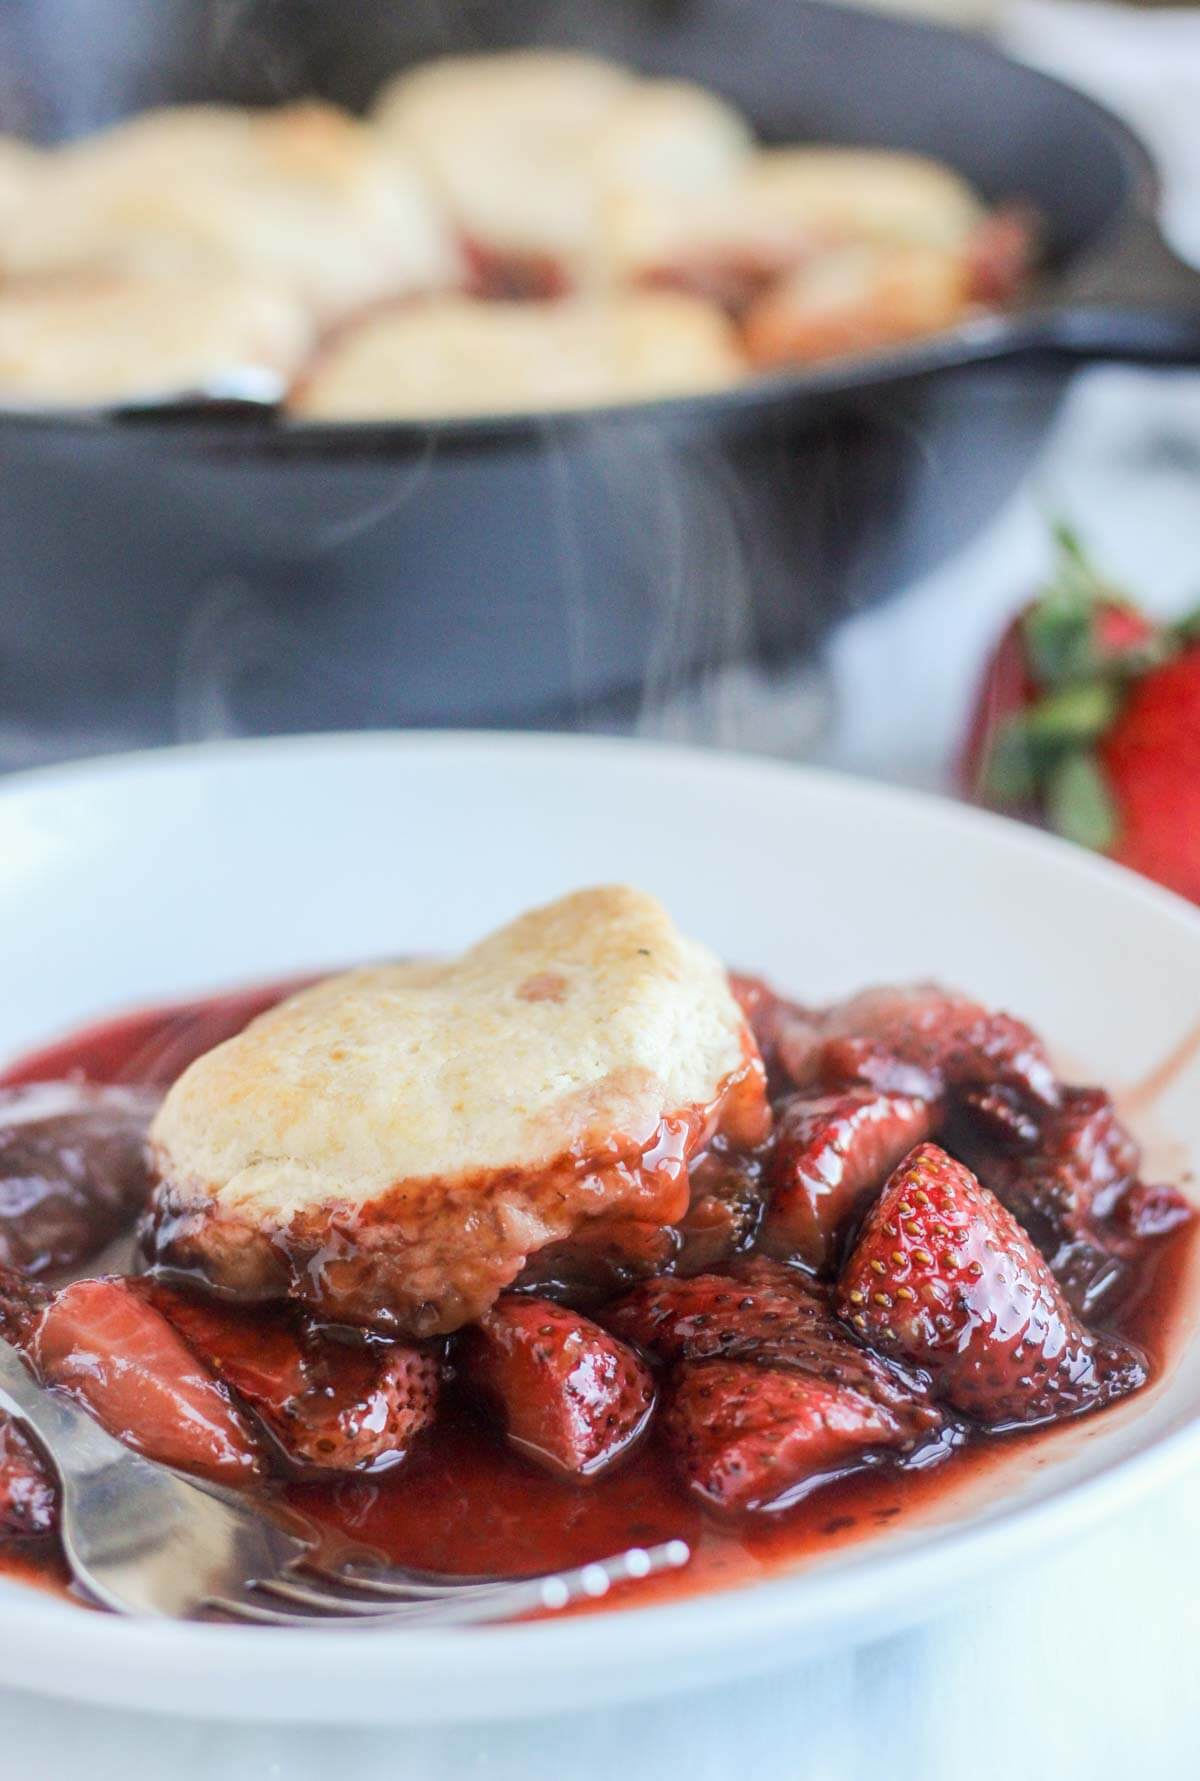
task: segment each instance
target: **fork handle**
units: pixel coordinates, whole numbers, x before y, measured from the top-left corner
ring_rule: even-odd
[[[27,1424],[40,1439],[52,1460],[60,1460],[75,1470],[96,1471],[118,1459],[128,1459],[129,1449],[109,1435],[88,1413],[65,1396],[46,1390],[36,1380],[18,1349],[0,1337],[0,1408]]]

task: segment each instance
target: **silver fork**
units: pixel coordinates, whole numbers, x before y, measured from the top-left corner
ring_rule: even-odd
[[[54,1465],[60,1481],[60,1535],[75,1582],[100,1605],[122,1614],[187,1619],[222,1617],[292,1628],[369,1628],[480,1624],[603,1597],[615,1585],[685,1565],[691,1553],[683,1540],[630,1550],[563,1572],[509,1578],[458,1578],[408,1568],[355,1565],[331,1572],[314,1567],[312,1542],[279,1525],[232,1490],[193,1481],[138,1455],[111,1436],[70,1398],[38,1386],[16,1349],[0,1338],[0,1408],[27,1424]]]

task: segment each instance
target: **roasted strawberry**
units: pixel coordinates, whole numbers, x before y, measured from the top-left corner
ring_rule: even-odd
[[[62,1081],[0,1088],[0,1262],[30,1274],[73,1266],[93,1255],[134,1220],[149,1198],[150,1180],[144,1157],[146,1131],[161,1097],[153,1090]]]
[[[790,1342],[822,1339],[829,1331],[824,1293],[813,1282],[774,1262],[754,1258],[739,1264],[736,1272],[702,1274],[688,1278],[662,1277],[644,1282],[603,1312],[605,1325],[623,1339],[634,1343],[662,1362],[721,1357],[778,1360]]]
[[[828,1290],[780,1265],[758,1258],[738,1263],[731,1274],[645,1282],[606,1315],[611,1326],[668,1365],[666,1431],[686,1482],[712,1507],[733,1511],[770,1506],[854,1465],[876,1450],[911,1450],[935,1437],[943,1422],[919,1379],[907,1375],[860,1347],[831,1313]]]
[[[838,1309],[864,1340],[881,1351],[929,1372],[944,1401],[986,1426],[1046,1421],[1100,1406],[1141,1386],[1147,1372],[1135,1350],[1112,1339],[1093,1337],[1076,1318],[1040,1252],[1004,1206],[966,1168],[934,1144],[924,1144],[897,1168],[871,1212],[839,1282]]]
[[[1195,1209],[1180,1190],[1168,1184],[1152,1184],[1136,1181],[1123,1192],[1114,1210],[1112,1222],[1124,1234],[1136,1241],[1158,1238],[1178,1229],[1195,1218]]]
[[[510,1444],[543,1468],[579,1482],[597,1478],[626,1453],[647,1429],[656,1399],[651,1374],[635,1354],[586,1317],[543,1299],[510,1294],[501,1296],[479,1324],[464,1334],[459,1352],[466,1379],[501,1408]]]
[[[829,1090],[860,1083],[884,1092],[936,1101],[949,1089],[959,1090],[990,1086],[1008,1088],[1026,1105],[1052,1107],[1058,1103],[1058,1086],[1043,1044],[1026,1024],[1004,1013],[991,1011],[971,999],[931,984],[870,989],[818,1014],[799,1017],[785,1024],[779,1040],[780,1061],[797,1087]]]
[[[57,1293],[35,1321],[26,1349],[43,1383],[64,1388],[81,1401],[112,1434],[155,1460],[221,1480],[246,1481],[262,1473],[262,1462],[247,1425],[225,1389],[131,1281],[110,1277],[79,1281]]]
[[[10,1268],[0,1264],[0,1336],[22,1349],[26,1346],[37,1320],[53,1297],[52,1290],[43,1283],[30,1279]]]
[[[651,1276],[671,1265],[679,1247],[674,1227],[627,1217],[600,1217],[586,1223],[568,1239],[543,1247],[531,1256],[515,1284],[520,1291],[586,1309],[627,1290],[634,1281]]]
[[[665,1363],[723,1358],[806,1371],[815,1378],[847,1385],[899,1412],[914,1412],[913,1433],[935,1426],[941,1418],[928,1406],[921,1379],[867,1352],[834,1315],[829,1289],[799,1272],[759,1256],[733,1263],[727,1272],[683,1279],[671,1276],[643,1283],[605,1312],[605,1325]]]
[[[819,1097],[792,1096],[777,1112],[776,1139],[769,1171],[770,1196],[758,1242],[765,1254],[797,1261],[821,1274],[835,1263],[845,1231],[872,1192],[877,1191],[902,1157],[931,1134],[937,1119],[936,1105],[924,1100],[862,1088]]]
[[[963,1091],[957,1096],[958,1106],[969,1122],[976,1138],[997,1146],[1005,1153],[1035,1149],[1041,1134],[1041,1120],[1022,1105],[1012,1090],[991,1086]]]
[[[56,1530],[58,1515],[57,1488],[50,1471],[38,1455],[29,1439],[15,1422],[3,1418],[0,1422],[0,1535],[11,1537],[43,1536]]]
[[[1124,1233],[1109,1222],[1121,1198],[1137,1180],[1141,1151],[1119,1120],[1109,1096],[1099,1089],[1066,1088],[1060,1108],[1042,1119],[1035,1141],[993,1150],[965,1141],[961,1153],[1037,1244],[1072,1306],[1086,1316],[1114,1297],[1125,1281],[1123,1257],[1130,1249]],[[996,1127],[985,1117],[982,1130]]]
[[[867,1452],[899,1446],[905,1437],[898,1419],[885,1407],[838,1383],[827,1383],[804,1372],[760,1366],[746,1361],[708,1360],[677,1367],[663,1426],[684,1483],[712,1509],[730,1514],[786,1505],[808,1490],[862,1462]]]
[[[436,1413],[441,1367],[434,1349],[347,1332],[333,1334],[288,1308],[242,1310],[155,1285],[149,1295],[190,1347],[263,1423],[291,1464],[328,1471],[377,1471],[401,1462]]]
[[[1193,1216],[1188,1202],[1175,1188],[1146,1186],[1140,1179],[1141,1149],[1118,1117],[1110,1097],[1098,1088],[1065,1088],[1061,1108],[1043,1118],[1032,1143],[1025,1138],[995,1147],[973,1144],[967,1133],[961,1154],[1034,1239],[1074,1309],[1086,1316],[1111,1303],[1128,1282],[1128,1264],[1137,1241],[1173,1230]],[[981,1131],[996,1138],[996,1124],[985,1116]]]
[[[1022,1198],[1010,1201],[1010,1208],[1022,1223],[1039,1217],[1058,1233],[1069,1235],[1110,1215],[1123,1191],[1138,1177],[1141,1163],[1140,1147],[1119,1118],[1110,1096],[1100,1088],[1072,1088],[1065,1090],[1061,1107],[1044,1120],[1037,1147],[1018,1162],[1019,1181],[1008,1190]]]
[[[672,1269],[683,1274],[707,1272],[748,1247],[760,1224],[763,1209],[764,1191],[762,1162],[754,1154],[725,1150],[716,1144],[690,1169],[691,1199],[687,1211],[675,1229],[677,1249]]]

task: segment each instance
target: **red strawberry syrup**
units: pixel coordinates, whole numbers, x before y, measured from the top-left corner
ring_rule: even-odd
[[[792,1507],[726,1521],[709,1514],[679,1486],[659,1439],[653,1435],[615,1472],[585,1487],[557,1481],[512,1453],[451,1387],[439,1420],[404,1468],[393,1474],[287,1487],[285,1496],[318,1527],[330,1556],[366,1547],[394,1561],[458,1573],[534,1571],[583,1562],[627,1546],[683,1537],[694,1555],[685,1570],[632,1587],[625,1601],[640,1605],[762,1579],[864,1542],[972,1507],[983,1493],[991,1505],[1017,1477],[1049,1462],[1058,1442],[1088,1438],[1088,1420],[1026,1433],[968,1437],[942,1464],[915,1467],[892,1463],[821,1484]],[[91,1081],[167,1083],[191,1061],[308,979],[123,1016],[87,1027],[16,1062],[0,1076],[0,1086],[77,1076]],[[1112,1325],[1138,1343],[1151,1363],[1153,1393],[1186,1335],[1182,1311],[1195,1294],[1195,1223],[1158,1243],[1145,1244],[1136,1282]],[[54,1542],[43,1540],[0,1545],[0,1570],[11,1577],[61,1592],[68,1584]]]

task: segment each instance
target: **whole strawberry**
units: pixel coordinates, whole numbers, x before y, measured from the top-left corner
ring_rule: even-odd
[[[1134,683],[1114,725],[1099,742],[1098,761],[1112,807],[1113,830],[1109,850],[1113,858],[1195,901],[1200,903],[1200,642],[1193,642],[1175,657]]]
[[[1047,589],[1008,625],[985,670],[958,765],[959,784],[967,796],[996,809],[1032,818],[1200,902],[1200,629],[1195,618],[1173,627],[1158,627],[1095,574],[1069,532],[1058,533],[1059,565]]]

